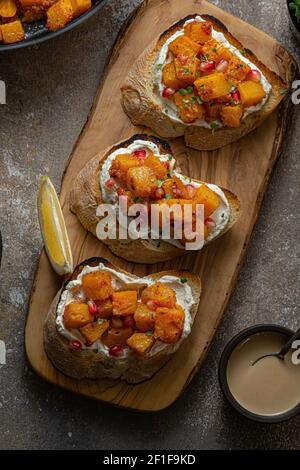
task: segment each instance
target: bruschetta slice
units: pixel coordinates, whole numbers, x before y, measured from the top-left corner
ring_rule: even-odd
[[[103,258],[92,258],[83,262],[76,267],[73,274],[58,293],[52,303],[44,327],[44,342],[46,353],[56,368],[68,376],[78,379],[95,379],[108,378],[125,380],[130,383],[137,383],[150,378],[158,371],[179,348],[182,343],[189,335],[198,309],[201,291],[201,282],[198,276],[186,271],[166,271],[140,278],[115,267]]]
[[[249,50],[244,47],[217,18],[207,15],[194,14],[187,17],[172,26],[150,45],[134,64],[122,87],[122,102],[124,110],[135,125],[144,125],[150,128],[163,138],[172,138],[184,136],[187,146],[201,150],[214,150],[239,139],[260,125],[280,103],[285,96],[286,86],[280,78],[270,70]]]
[[[203,225],[204,245],[218,238],[230,229],[238,219],[240,211],[240,204],[238,198],[230,191],[214,184],[204,183],[191,178],[182,174],[167,142],[152,136],[143,134],[137,135],[106,150],[102,155],[94,157],[81,171],[75,180],[70,195],[70,209],[78,218],[82,225],[105,243],[113,253],[129,261],[146,264],[162,262],[187,253],[187,241],[184,237],[184,231],[181,239],[172,236],[176,221],[170,216],[171,229],[169,238],[162,235],[153,238],[152,233],[141,236],[123,238],[119,236],[120,222],[119,217],[115,238],[100,238],[97,228],[101,218],[97,215],[97,207],[104,203],[114,208],[118,218],[120,213],[120,196],[127,196],[128,206],[139,203],[153,216],[154,212],[163,209],[171,212],[175,205],[182,207],[183,213],[185,205],[191,206],[191,224],[194,229],[196,207],[202,204],[204,208]]]

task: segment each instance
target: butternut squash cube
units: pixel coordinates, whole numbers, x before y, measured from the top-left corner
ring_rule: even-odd
[[[212,102],[208,102],[204,103],[205,114],[205,118],[208,123],[215,121],[220,120],[222,107],[222,104],[218,103],[214,101],[210,101]]]
[[[182,334],[184,322],[184,317],[185,317],[183,309],[178,305],[176,305],[176,308],[167,308],[163,307],[157,309],[155,317],[155,323],[154,338],[166,343],[176,343],[180,338]]]
[[[86,341],[86,345],[90,346],[91,345],[96,341],[100,339],[101,339],[102,335],[108,330],[109,326],[109,322],[106,320],[102,321],[104,322],[98,322],[98,321],[91,323],[88,324],[81,328],[80,327],[80,332],[85,339]]]
[[[128,189],[132,192],[135,197],[148,197],[152,193],[158,188],[158,183],[157,179],[153,173],[151,169],[145,166],[130,168],[127,173],[127,178],[126,180]]]
[[[243,115],[243,108],[240,106],[223,106],[221,112],[221,117],[223,125],[226,126],[233,128],[238,128],[241,124],[241,119]]]
[[[142,332],[146,332],[153,329],[154,327],[154,311],[149,309],[146,304],[143,303],[139,305],[138,306],[134,314],[134,318],[136,325],[137,329],[141,331]]]
[[[184,87],[184,83],[180,81],[177,77],[174,62],[170,62],[163,67],[162,72],[162,80],[165,86],[170,88],[176,91],[181,88]]]
[[[179,114],[182,121],[188,123],[192,123],[198,119],[202,119],[204,115],[203,107],[199,101],[198,97],[195,96],[194,92],[190,93],[182,94],[182,89],[174,94],[174,101],[178,109]]]
[[[195,21],[196,22],[191,22],[186,24],[184,28],[185,33],[190,39],[199,44],[203,44],[211,39],[212,35],[212,25],[211,23],[207,21],[203,22]]]
[[[197,188],[195,196],[193,200],[195,204],[203,204],[204,206],[204,217],[206,218],[210,216],[219,206],[219,199],[217,194],[213,191],[207,186],[207,185],[203,184],[198,188]]]
[[[117,155],[113,163],[116,162],[116,163],[121,174],[121,179],[125,179],[127,175],[128,169],[136,167],[141,165],[141,164],[140,160],[132,154],[119,154],[121,155]]]
[[[66,305],[64,312],[64,325],[66,329],[77,329],[82,327],[93,321],[93,316],[90,314],[88,306],[85,302],[76,301],[70,303]]]
[[[161,282],[157,282],[143,290],[141,297],[142,303],[146,304],[149,301],[155,301],[156,305],[160,307],[174,307],[176,303],[176,294],[174,290],[167,285]]]
[[[219,43],[216,48],[216,52],[218,60],[219,60],[223,59],[228,61],[229,63],[233,58],[234,56],[230,50],[225,46],[220,43]]]
[[[235,56],[233,56],[230,61],[227,69],[224,73],[225,76],[228,81],[233,83],[236,84],[244,80],[250,71],[251,70],[249,66],[244,62],[242,60]]]
[[[112,296],[113,315],[120,317],[129,315],[134,314],[137,308],[137,300],[138,292],[134,290],[130,290],[128,291],[124,291],[114,292]]]
[[[100,271],[96,271],[84,275],[82,279],[82,286],[85,293],[88,298],[94,300],[98,300],[102,301],[107,299],[111,296],[113,292],[112,283],[112,278],[109,272]]]
[[[178,37],[174,41],[169,44],[169,49],[174,55],[176,57],[180,55],[187,56],[191,57],[190,56],[194,57],[198,55],[201,46],[195,42],[191,40],[188,36],[183,35]]]
[[[180,81],[190,83],[188,84],[193,84],[196,79],[200,74],[200,60],[196,57],[188,57],[180,55],[174,59],[174,63],[177,77]]]
[[[73,8],[70,0],[60,0],[50,7],[47,11],[47,18],[46,27],[51,31],[55,31],[64,27],[68,23],[72,20],[73,16]]]
[[[97,306],[98,312],[96,316],[98,318],[110,318],[112,315],[113,307],[110,298],[109,298],[105,300],[96,300],[95,302]]]
[[[101,339],[102,342],[109,348],[113,347],[114,346],[122,346],[126,345],[126,342],[128,338],[132,335],[134,331],[132,328],[128,327],[129,328],[109,328],[103,335]]]
[[[203,45],[201,51],[201,58],[202,58],[207,61],[213,61],[217,62],[219,59],[218,51],[221,44],[219,42],[212,38]]]
[[[215,73],[199,78],[195,81],[195,85],[197,89],[199,95],[204,102],[210,101],[224,96],[229,94],[231,89],[231,85],[229,83],[225,78],[224,74],[221,72],[215,72]]]
[[[245,81],[238,84],[237,88],[240,94],[241,101],[244,107],[248,107],[255,106],[261,102],[265,98],[266,94],[264,89],[261,83],[252,81]]]
[[[92,7],[92,3],[91,0],[71,0],[71,3],[73,11],[73,18],[75,18],[81,15]]]
[[[12,18],[16,15],[17,11],[17,6],[15,0],[0,0],[0,16],[4,18]]]
[[[145,166],[151,169],[156,178],[161,179],[165,179],[167,174],[167,169],[165,165],[161,162],[159,158],[154,156],[155,155],[151,152],[146,159],[144,163]]]
[[[144,355],[149,351],[152,346],[154,342],[154,340],[153,336],[148,336],[147,334],[143,333],[137,333],[139,332],[135,333],[127,340],[127,344],[133,351],[139,355]]]
[[[4,44],[9,44],[18,42],[22,41],[25,37],[25,35],[22,23],[18,20],[11,22],[0,25],[1,35],[2,33],[2,39]]]

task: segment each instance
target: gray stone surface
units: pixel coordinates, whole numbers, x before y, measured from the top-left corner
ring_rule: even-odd
[[[155,448],[276,449],[300,449],[300,417],[287,423],[270,427],[249,422],[235,413],[223,400],[217,381],[217,365],[223,347],[234,334],[247,326],[261,322],[276,322],[295,328],[299,323],[299,173],[300,118],[298,108],[292,117],[283,153],[275,169],[234,295],[203,367],[183,396],[169,409],[153,415],[139,414],[117,409],[72,395],[46,383],[31,371],[24,354],[23,333],[28,297],[41,244],[36,218],[34,199],[40,176],[48,172],[57,187],[72,147],[86,119],[111,46],[122,23],[133,8],[139,4],[140,0],[111,0],[109,5],[80,27],[54,40],[36,47],[0,55],[0,78],[7,83],[7,106],[0,106],[0,180],[1,230],[3,235],[4,249],[1,271],[1,288],[0,340],[5,341],[7,350],[7,364],[0,366],[0,448],[21,449],[98,449]],[[299,59],[299,46],[293,38],[289,28],[285,2],[281,0],[251,1],[213,1],[276,37]]]

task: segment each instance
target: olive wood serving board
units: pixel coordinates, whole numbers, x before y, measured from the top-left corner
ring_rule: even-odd
[[[75,145],[63,177],[60,198],[70,238],[75,264],[91,256],[103,256],[122,268],[139,276],[171,268],[188,269],[202,276],[203,290],[200,306],[191,335],[168,363],[152,379],[137,385],[129,385],[122,381],[106,380],[93,381],[89,380],[77,381],[67,377],[56,370],[46,356],[43,346],[43,325],[50,304],[62,282],[51,269],[45,251],[41,253],[31,295],[25,333],[26,351],[33,369],[45,379],[63,388],[81,395],[131,409],[149,411],[160,410],[172,404],[187,386],[199,368],[207,352],[234,288],[239,270],[247,248],[272,169],[279,155],[290,108],[288,96],[262,126],[239,141],[214,152],[201,152],[187,148],[181,138],[171,142],[172,149],[185,173],[199,179],[225,187],[237,194],[242,203],[242,214],[240,220],[231,231],[196,255],[195,252],[163,264],[149,266],[132,264],[116,257],[99,241],[84,230],[74,215],[69,211],[68,198],[72,183],[77,174],[87,161],[107,147],[145,129],[134,127],[124,113],[120,101],[120,87],[132,63],[150,42],[154,38],[175,22],[192,13],[210,14],[221,20],[234,35],[269,67],[280,75],[290,88],[291,82],[298,72],[294,59],[277,41],[263,32],[203,0],[172,0],[168,1],[150,0],[144,2],[133,14],[121,32],[112,53],[93,105],[88,121]]]

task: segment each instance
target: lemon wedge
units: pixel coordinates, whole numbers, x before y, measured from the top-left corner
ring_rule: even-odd
[[[73,258],[64,218],[58,197],[54,187],[49,177],[44,175],[41,180],[39,189],[37,195],[37,206],[39,222],[41,232],[49,260],[55,272],[60,275],[70,274],[73,270]]]

